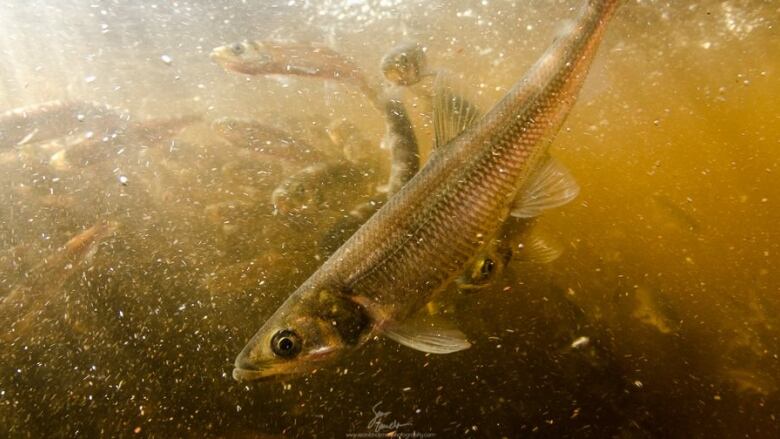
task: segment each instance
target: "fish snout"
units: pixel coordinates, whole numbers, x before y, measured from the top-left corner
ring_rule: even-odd
[[[220,46],[215,48],[210,52],[209,56],[212,60],[223,59],[229,59],[231,54],[233,53],[230,46]]]
[[[274,214],[290,215],[298,212],[300,209],[293,200],[291,200],[285,187],[279,187],[274,190],[272,194],[272,204],[274,208]]]
[[[234,363],[234,367],[238,369],[251,370],[258,370],[257,366],[254,363],[249,357],[242,352],[237,357]]]
[[[255,379],[261,375],[261,370],[256,361],[253,360],[251,353],[248,346],[235,358],[232,374],[233,379],[237,381],[247,381]]]
[[[231,70],[240,71],[240,65],[236,64],[234,58],[230,52],[230,50],[224,47],[219,47],[214,49],[210,52],[209,57],[212,61],[221,66],[227,70]]]
[[[240,382],[245,381],[251,381],[252,379],[251,375],[257,371],[248,370],[246,369],[234,368],[232,372],[232,378],[236,381]]]
[[[239,369],[252,370],[260,370],[258,359],[258,356],[255,351],[255,347],[258,343],[256,341],[257,336],[253,338],[241,351],[237,356],[234,362],[234,366]]]

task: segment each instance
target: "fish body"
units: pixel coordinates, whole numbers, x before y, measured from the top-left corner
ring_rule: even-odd
[[[674,224],[680,228],[695,233],[700,232],[702,228],[702,224],[690,210],[676,203],[671,199],[669,197],[662,194],[653,194],[652,199],[655,204],[667,217]]]
[[[377,212],[304,283],[295,291],[263,326],[237,357],[233,374],[235,379],[246,380],[309,370],[347,348],[357,347],[374,334],[380,333],[402,344],[432,353],[447,353],[467,348],[469,344],[457,330],[438,327],[434,323],[415,319],[414,314],[459,275],[467,265],[496,234],[509,215],[532,216],[533,206],[542,209],[556,204],[523,196],[540,180],[534,177],[540,169],[549,169],[546,149],[574,103],[610,17],[618,5],[618,0],[587,1],[574,26],[559,36],[548,50],[496,106],[481,119],[460,133],[447,133],[437,140],[438,147],[422,170]]]
[[[60,292],[61,288],[67,281],[80,273],[82,269],[91,263],[100,245],[115,234],[119,227],[119,223],[111,221],[103,221],[73,236],[61,247],[46,257],[24,275],[24,280],[12,288],[8,294],[0,298],[0,321],[7,330],[0,338],[6,341],[13,339],[30,327],[36,313],[41,307],[48,306],[57,299],[55,295]]]
[[[261,156],[266,156],[271,159],[276,159],[295,164],[310,163],[327,160],[328,156],[306,142],[281,129],[251,119],[219,118],[211,122],[211,130],[235,146],[250,150]]]
[[[391,158],[391,164],[390,175],[385,189],[389,197],[395,194],[419,172],[419,150],[416,137],[409,117],[402,102],[396,99],[387,99],[385,103],[385,111],[386,131],[382,141],[385,146],[390,150]]]
[[[277,213],[288,215],[299,215],[307,211],[312,212],[320,212],[326,209],[343,210],[342,201],[353,202],[355,194],[365,193],[368,189],[370,181],[367,171],[344,161],[339,162],[326,162],[316,163],[293,173],[282,181],[274,190],[271,197],[271,201]]]
[[[129,115],[125,112],[100,103],[83,101],[65,100],[67,101],[54,101],[18,108],[0,113],[0,148],[7,148],[30,143],[42,142],[68,136],[82,136],[86,133],[94,133],[98,136],[124,126],[129,119]]]
[[[326,129],[326,133],[332,145],[339,151],[345,159],[354,164],[359,164],[370,167],[376,168],[381,165],[381,157],[376,148],[369,139],[365,137],[359,128],[349,121],[345,119],[338,119],[329,123]]]
[[[252,75],[291,75],[340,81],[355,85],[373,102],[377,102],[378,91],[368,83],[362,71],[354,62],[325,45],[313,43],[302,43],[278,41],[243,41],[215,48],[211,53],[211,58],[227,70]]]
[[[49,164],[54,168],[61,171],[78,169],[82,169],[91,164],[117,160],[125,149],[129,147],[145,148],[150,146],[161,147],[168,147],[168,141],[174,137],[185,128],[202,120],[200,115],[192,114],[159,118],[152,118],[115,127],[108,132],[101,136],[93,135],[79,137],[70,141],[49,158]]]

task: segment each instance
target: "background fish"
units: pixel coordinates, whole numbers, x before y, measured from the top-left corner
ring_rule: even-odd
[[[325,45],[278,41],[244,41],[215,48],[211,53],[211,58],[227,70],[250,75],[268,75],[281,74],[334,80],[349,83],[358,87],[377,108],[381,108],[377,88],[369,84],[360,68],[349,59]]]
[[[286,131],[271,125],[265,124],[255,120],[223,117],[211,122],[211,130],[235,146],[248,149],[268,158],[294,163],[312,163],[328,159],[327,155],[310,144]]]
[[[416,84],[421,81],[423,77],[432,74],[427,68],[427,60],[425,55],[426,49],[423,45],[417,42],[400,44],[392,49],[382,58],[380,67],[385,78],[392,83],[403,86],[408,86]]]
[[[419,170],[419,149],[410,118],[401,99],[391,95],[396,94],[368,81],[365,74],[345,56],[326,46],[315,44],[292,43],[279,41],[257,42],[246,41],[216,48],[211,53],[212,59],[229,71],[253,75],[293,75],[340,81],[357,86],[366,97],[384,115],[386,131],[381,144],[391,152],[391,173],[385,190],[389,196],[393,194]],[[408,60],[407,64],[421,68],[418,64],[424,61],[421,51],[420,55]],[[391,49],[391,54],[397,53],[398,49]]]

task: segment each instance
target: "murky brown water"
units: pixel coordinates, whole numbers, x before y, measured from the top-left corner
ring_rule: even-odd
[[[126,135],[52,159],[63,146],[13,140],[0,146],[0,349],[0,436],[340,437],[370,433],[375,409],[392,413],[384,420],[412,424],[397,431],[439,437],[778,437],[780,318],[780,214],[779,9],[775,1],[628,2],[613,21],[580,99],[554,145],[553,153],[573,171],[583,189],[576,202],[543,216],[541,226],[565,245],[564,256],[545,266],[515,263],[494,286],[471,295],[454,293],[443,303],[475,345],[470,350],[447,356],[430,356],[378,339],[337,364],[302,378],[240,385],[229,376],[234,357],[267,316],[322,262],[325,234],[351,202],[369,194],[348,189],[329,194],[329,208],[292,215],[274,215],[269,195],[290,168],[269,160],[252,159],[211,132],[208,121],[227,116],[254,118],[282,128],[327,151],[323,125],[343,116],[362,129],[381,165],[371,178],[381,184],[387,170],[386,152],[378,148],[383,120],[356,91],[342,85],[292,78],[249,78],[226,73],[207,58],[211,48],[234,40],[278,38],[325,42],[353,58],[377,79],[381,55],[399,41],[417,40],[429,45],[430,64],[460,73],[480,106],[488,109],[541,53],[578,1],[467,2],[291,1],[275,5],[178,3],[136,5],[107,2],[18,2],[0,7],[0,111],[53,100],[97,101],[127,110],[121,121],[95,125],[93,136],[112,136],[118,123],[191,113],[204,119],[176,133]],[[424,150],[430,149],[429,82],[405,94]],[[81,135],[88,129],[55,120],[46,125],[55,128]]]

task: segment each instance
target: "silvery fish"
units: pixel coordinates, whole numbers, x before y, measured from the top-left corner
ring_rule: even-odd
[[[466,100],[456,98],[440,80],[433,104],[437,148],[423,169],[394,196],[285,301],[252,338],[235,360],[234,379],[247,380],[310,371],[350,349],[356,349],[377,333],[423,352],[445,354],[471,347],[463,332],[423,312],[426,303],[445,289],[492,240],[510,215],[527,218],[568,202],[578,193],[569,173],[548,156],[547,149],[575,101],[608,23],[621,0],[588,0],[576,19],[497,105],[482,117],[472,108],[461,108]]]
[[[293,164],[310,163],[328,160],[328,156],[303,140],[281,129],[255,120],[224,117],[211,122],[212,131],[235,146],[253,151],[260,157],[264,156],[269,159],[279,160]]]
[[[325,45],[314,43],[303,43],[280,41],[252,41],[247,40],[212,49],[210,58],[227,70],[254,76],[261,75],[291,75],[340,81],[357,86],[377,108],[381,108],[378,90],[367,81],[363,72],[349,59]]]
[[[370,186],[370,180],[365,170],[348,162],[324,162],[311,165],[292,174],[283,180],[279,186],[274,189],[271,200],[276,212],[285,215],[297,215],[308,211],[316,213],[328,208],[343,209],[342,204],[355,202],[355,194],[361,194],[367,192]]]
[[[494,285],[511,262],[521,263],[546,264],[554,261],[564,252],[564,246],[553,237],[546,233],[543,228],[538,225],[536,218],[511,218],[505,222],[502,228],[491,243],[484,246],[478,254],[472,259],[463,272],[455,281],[457,288],[463,292],[474,292]],[[575,196],[577,190],[572,181],[569,191],[570,196]]]
[[[18,108],[0,113],[0,149],[71,136],[84,137],[87,132],[99,137],[108,132],[123,128],[131,118],[127,112],[101,103],[85,101],[65,100],[67,101],[53,101]]]

